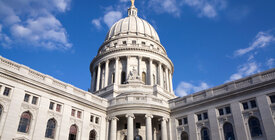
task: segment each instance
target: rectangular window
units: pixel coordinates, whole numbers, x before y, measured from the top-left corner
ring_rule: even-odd
[[[124,129],[127,129],[127,124],[124,124]]]
[[[251,106],[251,108],[256,108],[257,106],[256,101],[255,100],[251,100],[250,102]]]
[[[248,104],[249,103],[245,102],[243,103],[242,103],[244,111],[245,109],[246,111],[249,107],[248,108]]]
[[[77,118],[81,118],[81,111],[78,111],[77,114]]]
[[[97,125],[99,122],[99,118],[97,116],[95,122]]]
[[[226,114],[231,114],[231,110],[230,107],[225,107]]]
[[[90,117],[90,122],[93,122],[94,116],[92,114]]]
[[[179,126],[180,125],[182,125],[182,119],[178,119]]]
[[[203,119],[202,118],[201,114],[198,114],[197,116],[199,121]]]
[[[184,124],[188,124],[188,119],[187,118],[183,118],[183,122]]]
[[[29,102],[29,99],[30,95],[29,94],[25,94],[24,98],[24,102]]]
[[[57,104],[56,109],[57,112],[61,112],[61,105],[59,104]]]
[[[218,109],[219,113],[220,116],[224,115],[224,113],[223,108],[219,108],[221,109]]]
[[[72,109],[71,114],[71,116],[75,116],[75,109]]]
[[[53,110],[55,102],[54,104],[54,102],[50,102],[49,109],[52,110]]]
[[[136,123],[136,128],[140,129],[141,127],[140,123]]]
[[[142,41],[142,45],[145,45],[147,43],[143,42]]]
[[[208,119],[208,115],[205,111],[205,113],[203,113],[204,119]]]
[[[5,87],[3,94],[5,96],[9,96],[11,88]]]
[[[38,100],[38,97],[33,96],[32,100],[32,104],[36,105]]]
[[[271,102],[271,103],[275,103],[275,95],[271,95],[270,97],[269,95]]]
[[[135,45],[136,43],[135,39],[134,41],[133,39],[132,44]]]
[[[126,45],[128,43],[125,41],[123,41],[123,44]]]

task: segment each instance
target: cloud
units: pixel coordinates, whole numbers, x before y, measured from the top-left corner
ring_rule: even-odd
[[[240,79],[247,76],[257,73],[260,71],[260,64],[258,64],[255,62],[248,62],[244,64],[239,66],[236,73],[232,74],[229,79],[229,80],[224,81],[227,82],[228,82]]]
[[[101,29],[102,25],[101,24],[101,18],[97,19],[94,19],[91,21],[94,26],[98,29]]]
[[[115,22],[122,18],[122,13],[119,11],[110,11],[106,13],[103,18],[104,23],[110,28]]]
[[[271,58],[267,60],[266,65],[270,68],[274,68],[275,64],[275,59],[273,58]]]
[[[183,81],[177,86],[177,87],[175,91],[176,95],[179,96],[185,96],[189,94],[203,90],[209,88],[209,85],[208,84],[204,82],[200,82],[200,84],[198,85],[194,85],[194,84]]]
[[[9,48],[11,47],[9,47],[12,42],[10,38],[4,33],[3,33],[2,29],[3,27],[0,23],[0,47]]]
[[[269,32],[259,32],[256,36],[254,40],[249,47],[235,51],[234,55],[237,56],[241,56],[250,52],[256,49],[267,47],[268,45],[275,41],[275,36],[271,33],[273,32],[267,31]]]
[[[166,13],[173,14],[175,16],[180,16],[181,10],[180,11],[180,6],[178,5],[176,0],[149,0],[148,2],[149,8],[153,8],[154,11],[158,13]]]
[[[61,23],[55,16],[59,13],[63,13],[67,11],[71,7],[69,7],[71,0],[49,0],[45,1],[33,0],[20,1],[14,0],[10,0],[6,1],[0,1],[0,20],[3,24],[3,28],[11,32],[6,32],[6,37],[11,39],[9,40],[13,42],[8,44],[23,44],[24,46],[28,46],[44,48],[51,50],[56,49],[62,49],[62,50],[71,48],[72,44],[69,42],[68,37],[66,30]],[[6,38],[6,40],[6,45],[9,41]]]

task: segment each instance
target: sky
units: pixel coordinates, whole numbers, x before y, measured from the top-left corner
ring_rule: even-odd
[[[138,9],[138,16],[148,21],[155,28],[159,35],[161,43],[167,51],[169,57],[174,64],[173,87],[176,95],[183,96],[248,76],[268,69],[275,68],[275,0],[136,0],[135,5]],[[89,69],[89,64],[96,55],[101,44],[102,44],[109,29],[117,20],[127,16],[127,9],[130,5],[130,0],[23,0],[0,0],[0,55],[6,58],[29,67],[33,69],[85,90],[89,89],[91,82],[91,75]]]

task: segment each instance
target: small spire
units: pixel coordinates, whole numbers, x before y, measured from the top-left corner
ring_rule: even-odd
[[[132,5],[131,6],[128,10],[128,16],[137,16],[137,9],[134,4],[135,4],[135,0],[131,0]]]

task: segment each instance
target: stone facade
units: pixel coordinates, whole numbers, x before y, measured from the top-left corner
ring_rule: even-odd
[[[128,16],[114,24],[111,28],[99,50],[97,55],[90,64],[90,68],[92,79],[89,91],[85,91],[7,59],[0,56],[0,134],[1,140],[79,140],[184,140],[188,139],[193,140],[275,140],[275,69],[273,69],[216,87],[209,89],[180,98],[174,95],[173,90],[172,78],[174,70],[173,64],[168,57],[165,49],[161,44],[157,33],[151,25],[137,16],[137,9],[133,4],[128,10]]]

